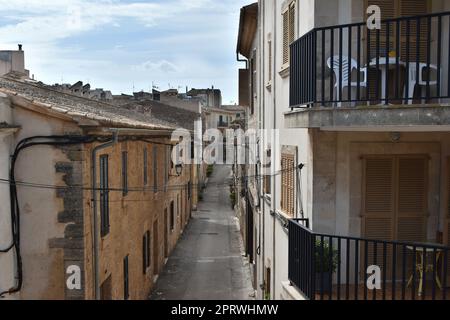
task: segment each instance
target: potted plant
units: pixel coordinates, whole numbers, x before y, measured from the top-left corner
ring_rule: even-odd
[[[321,240],[317,238],[315,245],[315,285],[316,291],[321,291],[322,287],[322,280],[323,282],[323,291],[327,293],[331,292],[332,280],[333,274],[336,270],[338,262],[338,255],[337,250],[331,248],[330,252],[330,245],[328,241],[323,241],[323,246]]]
[[[234,191],[230,191],[230,200],[232,209],[234,209],[234,208],[236,204],[236,195]]]

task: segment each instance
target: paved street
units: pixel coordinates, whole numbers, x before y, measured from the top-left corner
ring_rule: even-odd
[[[193,212],[193,217],[169,259],[156,285],[150,298],[155,300],[188,299],[199,300],[252,299],[248,296],[252,291],[250,273],[248,264],[242,256],[242,242],[238,228],[237,221],[231,208],[229,197],[229,189],[227,182],[230,178],[231,166],[217,165],[214,169],[213,175],[209,179],[208,186],[203,195],[203,201],[199,203],[197,212]]]

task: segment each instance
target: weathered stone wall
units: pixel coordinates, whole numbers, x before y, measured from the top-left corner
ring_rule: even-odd
[[[101,151],[98,155],[109,154],[109,178],[110,188],[117,189],[122,189],[121,162],[121,151],[128,151],[128,184],[130,189],[143,186],[143,149],[147,147],[148,161],[148,184],[144,191],[129,191],[126,196],[120,191],[110,191],[110,233],[100,240],[100,264],[99,285],[111,275],[112,293],[112,299],[123,299],[124,287],[123,260],[125,256],[129,255],[129,281],[130,299],[147,299],[157,275],[161,272],[165,262],[166,244],[168,253],[172,251],[184,227],[189,219],[191,205],[187,198],[187,184],[191,177],[190,167],[184,166],[181,177],[175,176],[175,168],[170,173],[165,187],[164,166],[167,160],[168,169],[170,169],[168,159],[165,154],[167,146],[136,141],[129,141],[120,143]],[[90,191],[84,191],[84,201],[85,266],[86,270],[85,297],[89,299],[94,298],[92,236],[91,230],[92,212],[91,195]],[[151,244],[151,264],[144,274],[143,265],[143,235],[150,230]],[[174,201],[175,209],[175,229],[170,231],[170,201]],[[84,171],[84,184],[90,184],[90,163],[86,160]],[[153,188],[153,164],[156,160],[157,166],[157,193]],[[157,148],[157,158],[153,159],[153,145]],[[85,155],[90,155],[93,146],[88,146]],[[163,217],[167,208],[167,220]],[[167,231],[167,243],[164,239]],[[96,211],[99,219],[99,210]]]

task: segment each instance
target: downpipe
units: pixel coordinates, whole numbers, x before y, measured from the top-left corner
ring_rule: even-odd
[[[91,165],[92,193],[92,216],[91,220],[93,229],[93,260],[94,266],[93,270],[94,286],[94,294],[95,300],[100,300],[99,273],[100,273],[99,268],[99,230],[97,212],[97,153],[101,150],[105,149],[114,145],[118,142],[118,131],[114,131],[111,140],[105,143],[99,145],[93,148],[91,155]]]

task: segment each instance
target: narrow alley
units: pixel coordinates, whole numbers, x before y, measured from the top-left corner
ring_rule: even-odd
[[[193,215],[191,220],[175,249],[171,255],[152,292],[150,299],[157,300],[191,299],[196,300],[245,300],[250,299],[253,292],[248,262],[243,256],[243,247],[238,225],[230,204],[228,186],[228,182],[231,177],[231,167],[224,165],[215,165],[213,173],[203,194],[203,201],[199,202],[198,209]]]

